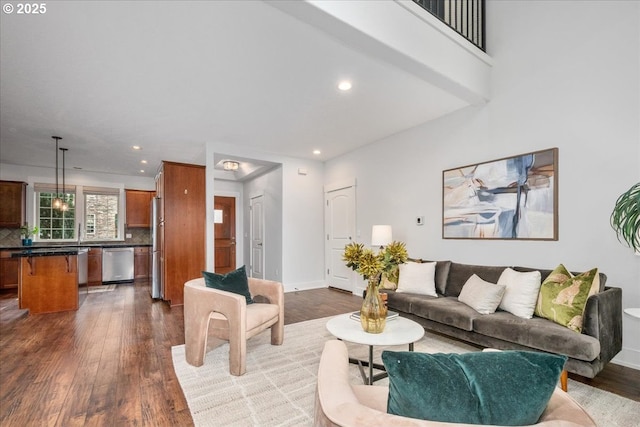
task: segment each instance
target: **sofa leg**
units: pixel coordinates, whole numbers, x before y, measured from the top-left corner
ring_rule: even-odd
[[[565,392],[567,392],[568,386],[568,371],[565,369],[562,370],[560,377],[560,385],[561,389]]]

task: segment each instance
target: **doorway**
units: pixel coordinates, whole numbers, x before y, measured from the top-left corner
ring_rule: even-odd
[[[355,288],[354,274],[345,264],[342,258],[345,246],[353,241],[355,233],[356,208],[355,197],[355,185],[325,191],[325,221],[326,239],[325,243],[326,279],[329,286],[348,291],[353,292]]]
[[[250,199],[250,227],[251,257],[251,277],[256,278],[264,279],[264,261],[265,257],[264,234],[264,195],[258,195]]]
[[[236,270],[236,201],[235,197],[219,196],[214,196],[214,258],[215,272],[219,274],[224,274]]]

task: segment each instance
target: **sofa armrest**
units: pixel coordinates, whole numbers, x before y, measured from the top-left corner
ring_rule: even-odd
[[[610,361],[622,348],[622,289],[615,287],[606,287],[605,290],[588,298],[583,317],[583,328],[582,333],[597,338],[601,345],[600,358],[601,362],[605,363]]]

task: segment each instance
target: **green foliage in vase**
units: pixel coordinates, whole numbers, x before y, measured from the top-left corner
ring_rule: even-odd
[[[623,240],[632,248],[637,252],[640,252],[640,182],[635,184],[618,198],[610,218],[611,224],[613,228],[616,232],[619,240]]]
[[[30,238],[38,233],[39,229],[37,226],[30,228],[28,223],[27,223],[20,228],[21,234],[21,235],[26,239]]]
[[[388,245],[378,253],[374,253],[371,249],[365,249],[363,244],[357,243],[351,243],[345,246],[343,255],[343,259],[348,267],[357,272],[366,280],[372,279],[379,285],[382,274],[393,275],[397,270],[398,265],[406,262],[408,255],[405,244],[401,242],[394,241]]]

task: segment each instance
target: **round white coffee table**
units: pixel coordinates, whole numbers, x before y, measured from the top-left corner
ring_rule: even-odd
[[[424,328],[416,322],[403,317],[397,317],[387,321],[384,331],[378,334],[373,334],[365,332],[362,328],[360,322],[351,318],[351,313],[335,316],[327,322],[326,327],[329,332],[337,338],[346,341],[369,346],[369,360],[365,361],[349,358],[349,362],[358,365],[364,383],[371,385],[373,382],[386,377],[387,375],[383,365],[373,363],[373,346],[409,345],[409,351],[413,351],[413,344],[424,336]],[[384,371],[373,376],[373,368]],[[366,376],[363,367],[369,367],[369,375]]]

